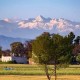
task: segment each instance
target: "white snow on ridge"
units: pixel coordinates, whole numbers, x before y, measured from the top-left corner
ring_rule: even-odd
[[[2,21],[4,21],[8,23],[14,24],[18,26],[15,27],[19,28],[23,28],[26,29],[24,28],[33,29],[40,29],[47,30],[51,30],[55,28],[57,28],[55,29],[61,32],[71,31],[80,30],[80,22],[75,22],[65,19],[61,18],[57,19],[46,18],[40,15],[40,16],[35,17],[37,18],[30,18],[25,20],[19,19],[18,18],[14,19],[15,18],[11,19],[6,18]],[[2,26],[6,26],[6,24],[4,23],[5,24],[1,23],[0,24]],[[10,28],[11,28],[11,27],[10,26]]]
[[[22,21],[18,23],[20,29],[21,28],[28,28],[33,29],[34,28],[39,29],[39,28],[47,30],[50,30],[54,28],[55,25],[58,30],[59,28],[59,31],[73,31],[75,29],[80,29],[80,23],[70,21],[62,18],[56,19],[52,19],[44,18],[43,16],[39,16],[33,19],[35,20],[27,22]]]

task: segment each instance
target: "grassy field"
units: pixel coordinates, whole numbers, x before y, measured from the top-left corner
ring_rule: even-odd
[[[43,66],[38,65],[34,65],[20,64],[0,64],[0,80],[47,80],[46,76],[45,75]],[[71,65],[67,68],[59,68],[57,71],[58,77],[57,75],[57,80],[80,80],[80,65]],[[49,71],[52,75],[53,73],[51,72],[53,72],[52,68],[53,70],[53,66],[49,65],[50,70]],[[10,68],[10,70],[5,70],[6,66],[8,68]],[[54,76],[53,75],[51,80],[54,80]]]
[[[45,75],[44,68],[42,66],[38,65],[34,65],[20,64],[0,64],[0,75]],[[80,65],[71,65],[67,68],[61,68],[57,70],[57,74],[60,75],[80,75]],[[52,74],[53,70],[50,70],[53,69],[53,66],[50,65],[49,67],[50,67],[49,73],[50,72],[52,75],[53,73]],[[5,70],[5,67],[10,68],[10,70]]]
[[[46,76],[26,76],[14,75],[0,75],[0,80],[47,80]],[[80,80],[80,76],[78,75],[62,75],[61,77],[61,75],[57,77],[57,80]],[[53,76],[51,80],[54,80],[54,76]]]

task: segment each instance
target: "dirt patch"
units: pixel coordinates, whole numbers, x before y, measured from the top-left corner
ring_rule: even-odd
[[[47,80],[46,76],[29,76],[17,75],[0,75],[0,80]],[[80,76],[78,75],[60,75],[62,76],[57,76],[57,80],[80,80]],[[54,76],[53,75],[51,80],[54,80]]]

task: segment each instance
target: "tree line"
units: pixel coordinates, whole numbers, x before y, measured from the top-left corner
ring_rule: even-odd
[[[2,50],[2,47],[0,47],[0,58],[3,54],[4,56],[13,55],[17,57],[20,57],[25,56],[27,59],[28,61],[31,56],[32,56],[31,51],[32,53],[32,49],[31,42],[33,41],[25,41],[25,43],[18,42],[14,42],[10,44],[10,48],[12,49]],[[29,63],[29,61],[26,62]]]
[[[34,40],[28,41],[27,40],[24,44],[20,42],[14,42],[10,44],[11,50],[5,50],[5,52],[9,52],[14,53],[15,56],[22,56],[24,54],[25,56],[25,53],[28,58],[31,57],[32,57],[32,51],[35,52],[35,55],[39,55],[40,58],[40,55],[43,55],[43,57],[45,53],[46,55],[44,58],[42,57],[43,60],[46,60],[48,56],[49,57],[51,61],[52,58],[54,57],[52,57],[54,53],[56,54],[55,59],[59,54],[63,56],[63,57],[60,58],[64,58],[65,56],[70,58],[71,56],[70,62],[74,64],[79,63],[80,63],[80,36],[75,37],[75,34],[72,32],[71,32],[67,35],[66,36],[62,36],[58,34],[50,34],[49,32],[45,32],[43,33]],[[2,54],[2,47],[0,47],[0,57]],[[51,58],[50,56],[51,54]],[[59,61],[58,62],[59,64]]]

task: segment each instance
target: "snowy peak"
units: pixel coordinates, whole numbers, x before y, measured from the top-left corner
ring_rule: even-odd
[[[22,37],[23,38],[24,37],[31,38],[31,39],[36,37],[37,36],[38,36],[43,32],[58,33],[62,35],[68,34],[69,32],[73,31],[76,35],[80,35],[80,22],[73,22],[73,21],[62,18],[57,19],[55,18],[50,19],[52,18],[46,18],[42,16],[38,16],[35,18],[30,18],[21,20],[23,19],[15,19],[17,18],[13,19],[15,18],[10,19],[6,18],[2,20],[1,18],[0,21],[0,35],[2,35],[14,37]]]
[[[39,22],[42,22],[45,18],[42,16],[40,15],[36,17],[35,20]]]
[[[80,23],[71,21],[69,20],[63,19],[65,18],[54,19],[48,18],[44,18],[44,17],[40,15],[41,16],[38,16],[31,21],[26,22],[22,21],[18,23],[19,27],[22,28],[27,28],[34,29],[32,28],[39,29],[50,30],[54,29],[54,26],[56,30],[57,29],[59,31],[74,31],[76,29],[80,29]]]
[[[15,23],[21,21],[21,19],[15,18],[15,17],[11,19],[9,18],[5,18],[3,21],[10,23]]]
[[[5,18],[4,21],[7,22],[11,22],[11,20],[7,18]]]
[[[72,31],[80,30],[80,22],[75,22],[62,18],[56,19],[46,18],[40,15],[35,18],[30,18],[25,20],[17,19],[10,19],[6,18],[3,20],[7,23],[9,23],[7,25],[6,24],[4,23],[4,25],[1,23],[0,21],[0,25],[4,26],[5,24],[5,27],[6,26],[7,26],[7,27],[8,29],[10,28],[8,28],[9,24],[10,23],[11,23],[10,26],[12,25],[13,27],[13,25],[20,29],[22,28],[27,29],[37,29],[50,30],[55,30],[59,32],[63,32]],[[17,29],[15,27],[13,28]],[[11,26],[10,29],[10,30],[11,30]]]

